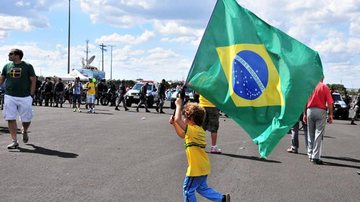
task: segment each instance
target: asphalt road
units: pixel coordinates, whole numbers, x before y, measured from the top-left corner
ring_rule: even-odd
[[[35,116],[30,129],[28,144],[23,144],[19,135],[20,148],[9,152],[6,147],[11,141],[7,129],[7,123],[1,118],[0,123],[0,201],[97,201],[170,202],[182,201],[182,185],[187,165],[182,139],[178,138],[168,121],[172,109],[166,109],[166,114],[157,114],[153,108],[151,113],[145,113],[143,108],[138,114],[133,107],[129,112],[116,111],[112,107],[97,107],[97,114],[75,113],[69,108],[34,107]],[[333,125],[327,125],[323,148],[323,159],[326,165],[315,165],[309,162],[305,153],[303,135],[300,136],[300,154],[290,154],[286,152],[291,140],[290,135],[284,137],[266,161],[259,159],[257,149],[242,129],[230,119],[221,116],[218,144],[223,151],[222,155],[209,154],[212,166],[212,172],[207,183],[218,191],[231,193],[232,202],[243,201],[259,202],[323,201],[360,201],[360,177],[357,173],[360,169],[360,122],[355,126],[349,125],[350,121],[336,120]],[[199,196],[197,201],[207,201]]]

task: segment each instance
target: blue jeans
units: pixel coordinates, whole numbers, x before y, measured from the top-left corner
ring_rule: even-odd
[[[184,202],[196,202],[196,200],[195,191],[196,191],[201,195],[206,198],[212,201],[221,202],[223,197],[224,196],[220,193],[209,187],[208,188],[207,181],[207,175],[203,176],[194,177],[186,176],[184,181],[183,192]]]

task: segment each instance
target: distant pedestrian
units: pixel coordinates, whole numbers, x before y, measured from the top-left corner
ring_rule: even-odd
[[[1,86],[5,80],[5,92],[4,103],[5,103],[3,112],[4,118],[8,122],[8,126],[12,139],[12,143],[7,146],[8,149],[14,149],[18,147],[17,136],[17,115],[19,114],[22,124],[22,128],[21,132],[23,137],[23,142],[27,143],[29,139],[28,134],[28,129],[31,123],[32,117],[33,117],[32,108],[33,97],[35,93],[36,83],[36,77],[34,69],[32,65],[23,61],[22,62],[23,55],[23,51],[19,49],[12,49],[8,55],[10,63],[6,64],[3,69],[1,74],[0,81]]]
[[[300,116],[299,121],[297,121],[293,127],[291,129],[291,136],[292,138],[291,143],[291,147],[287,149],[287,152],[292,153],[298,154],[299,142],[299,137],[298,139],[300,127],[300,122],[302,123],[302,127],[304,132],[305,146],[305,150],[307,153],[308,143],[307,126],[307,125],[303,120],[303,112]]]
[[[139,112],[139,106],[140,108],[143,104],[144,105],[146,112],[151,112],[148,110],[147,101],[147,93],[148,83],[146,83],[141,87],[140,92],[140,100],[136,109],[137,112]]]
[[[328,117],[328,121],[330,125],[333,120],[333,100],[329,89],[327,85],[323,83],[323,78],[316,87],[314,91],[310,97],[307,103],[307,108],[304,114],[304,121],[308,126],[308,155],[310,160],[315,164],[323,164],[322,160],[320,159],[321,155],[321,150],[324,133],[327,120],[327,108],[329,112]]]
[[[35,105],[40,104],[38,105],[42,106],[41,94],[41,90],[40,88],[42,84],[42,83],[39,79],[37,75],[36,78],[36,85],[35,94],[33,100],[33,105],[37,106]]]
[[[171,116],[169,123],[173,125],[177,135],[185,141],[184,143],[188,164],[186,175],[183,186],[183,192],[184,202],[195,202],[196,198],[195,191],[204,197],[212,201],[223,202],[221,201],[230,202],[230,194],[223,195],[212,188],[208,187],[207,182],[207,178],[210,173],[211,168],[210,165],[210,161],[205,150],[206,144],[206,139],[205,132],[202,127],[205,116],[205,109],[194,103],[189,103],[184,106],[184,110],[181,113],[182,106],[182,102],[181,98],[177,98],[175,102],[176,107],[175,116]],[[182,118],[182,113],[184,114],[184,121]]]
[[[126,102],[125,97],[126,91],[125,80],[122,80],[118,90],[118,95],[119,95],[118,97],[117,104],[115,108],[115,110],[119,110],[119,106],[122,101],[123,104],[123,106],[126,112],[127,111],[129,110],[126,105]]]
[[[62,107],[64,100],[65,88],[65,84],[63,83],[61,78],[58,78],[54,88],[55,103],[55,107],[58,107],[60,103],[60,107]]]
[[[352,110],[353,108],[353,114],[351,118],[351,125],[358,125],[355,122],[356,119],[359,114],[360,110],[360,93],[356,98],[353,103]]]
[[[88,106],[88,113],[95,113],[95,97],[96,93],[95,84],[93,78],[89,78],[89,80],[86,84],[86,103]]]
[[[44,98],[45,102],[45,106],[50,106],[48,105],[52,106],[53,100],[53,91],[54,87],[53,82],[52,82],[50,77],[47,77],[43,83],[41,88],[42,90],[42,94]]]
[[[101,79],[99,83],[97,84],[96,89],[96,95],[97,105],[99,105],[99,102],[101,98],[105,95],[106,95],[107,91],[108,91],[108,87],[106,83],[106,80],[105,79]]]
[[[159,99],[156,107],[156,111],[160,113],[164,113],[163,108],[166,97],[165,91],[166,93],[165,81],[166,83],[165,79],[162,79],[162,81],[159,86],[158,91],[158,95]]]
[[[73,111],[76,112],[81,112],[80,106],[81,104],[81,95],[83,90],[82,85],[82,84],[79,77],[76,77],[76,78],[71,87],[72,91],[73,91],[72,96],[73,94]]]

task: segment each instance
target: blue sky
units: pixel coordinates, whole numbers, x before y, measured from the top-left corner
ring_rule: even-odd
[[[71,0],[71,68],[81,68],[81,58],[85,58],[86,40],[89,40],[89,57],[95,55],[93,65],[101,69],[101,52],[98,44],[113,45],[112,64],[113,70],[112,79],[134,79],[141,78],[149,80],[180,80],[185,79],[210,16],[216,0],[183,0],[179,1],[169,0]],[[360,88],[360,0],[344,0],[340,2],[333,0],[299,0],[295,1],[281,0],[238,0],[239,4],[250,10],[264,20],[319,52],[323,64],[326,83],[340,83],[349,88]],[[24,60],[33,64],[37,74],[46,76],[65,75],[67,71],[68,0],[0,0],[0,44],[1,66],[8,62],[7,54],[10,49],[16,47],[24,50]],[[106,77],[110,78],[110,46],[104,55],[104,68],[106,72]]]

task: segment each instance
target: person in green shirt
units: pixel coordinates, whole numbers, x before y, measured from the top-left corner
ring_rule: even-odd
[[[33,116],[32,111],[32,102],[36,87],[36,77],[34,69],[32,65],[23,61],[22,62],[23,55],[23,51],[19,49],[12,49],[8,55],[10,63],[6,64],[3,68],[0,79],[0,86],[5,82],[5,91],[4,104],[5,102],[3,113],[4,119],[8,122],[8,126],[12,139],[12,143],[7,146],[8,149],[16,149],[19,145],[17,141],[17,122],[16,124],[17,115],[19,114],[22,124],[22,128],[23,142],[27,143],[29,138],[28,135],[28,129],[30,125]]]

